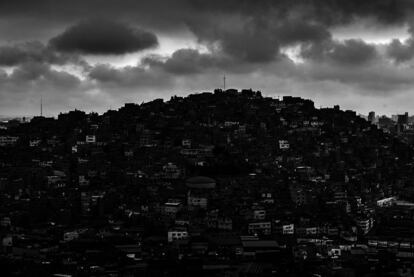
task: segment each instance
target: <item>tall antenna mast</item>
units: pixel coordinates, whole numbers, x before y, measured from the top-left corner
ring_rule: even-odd
[[[40,108],[40,115],[42,118],[43,114],[43,99],[41,94]]]
[[[226,77],[224,74],[223,79],[223,86],[224,90],[223,88],[224,92],[226,89]]]

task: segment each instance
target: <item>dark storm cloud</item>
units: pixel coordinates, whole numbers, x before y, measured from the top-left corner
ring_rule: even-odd
[[[219,45],[222,51],[226,54],[240,60],[248,62],[257,63],[270,62],[280,57],[280,47],[285,46],[308,42],[317,42],[330,39],[331,35],[325,26],[313,21],[305,22],[297,18],[290,18],[286,19],[262,16],[243,16],[234,15],[208,19],[208,22],[203,21],[193,22],[188,25],[191,31],[196,35],[200,42],[215,46]]]
[[[29,19],[37,17],[38,23],[45,27],[52,25],[66,26],[83,18],[119,18],[137,25],[163,31],[170,31],[189,27],[199,39],[208,39],[205,34],[207,30],[216,29],[218,35],[214,39],[222,39],[224,47],[228,49],[235,49],[237,55],[246,56],[247,59],[260,60],[274,56],[276,43],[271,36],[267,42],[272,44],[271,49],[264,49],[266,53],[261,56],[261,52],[246,45],[247,50],[239,49],[233,44],[240,40],[240,34],[231,33],[234,37],[227,40],[221,35],[227,35],[224,27],[216,24],[224,19],[239,16],[249,23],[243,24],[246,32],[246,38],[252,38],[250,31],[256,31],[260,29],[264,33],[275,28],[280,22],[290,22],[292,18],[298,22],[310,22],[328,27],[346,22],[351,22],[358,17],[372,17],[385,24],[401,24],[413,13],[414,1],[406,0],[282,0],[275,1],[271,0],[209,0],[174,0],[170,1],[160,0],[123,0],[120,4],[119,0],[83,0],[61,1],[41,0],[35,1],[22,0],[0,1],[0,15],[12,25],[26,24],[23,29],[35,29],[39,27]],[[303,24],[302,28],[297,28],[290,34],[284,34],[286,39],[302,40],[316,30],[307,29],[314,26],[307,26]],[[288,29],[298,23],[293,22],[285,25]],[[245,44],[253,41],[245,39]],[[302,34],[293,35],[302,30]],[[327,35],[320,32],[319,36]],[[272,26],[266,26],[269,22]]]
[[[78,90],[84,85],[79,78],[65,71],[54,70],[51,66],[44,63],[32,62],[28,62],[18,66],[9,74],[0,71],[0,95],[4,100],[8,98],[24,99],[28,95],[32,93],[48,95],[60,95],[64,96],[66,91]],[[9,108],[2,105],[2,108]]]
[[[288,45],[297,43],[318,42],[324,41],[330,39],[331,35],[325,26],[315,23],[308,22],[301,20],[289,20],[284,22],[277,28],[276,35],[279,41],[284,45]]]
[[[144,0],[140,1],[132,0],[123,0],[121,4],[118,0],[80,0],[64,1],[42,0],[33,1],[29,0],[16,0],[12,1],[0,1],[0,14],[13,15],[20,14],[28,16],[37,16],[38,14],[59,17],[64,17],[89,14],[90,15],[135,15],[140,16],[144,15],[148,18],[152,17],[154,21],[168,21],[172,18],[177,18],[185,14],[189,11],[202,13],[203,11],[207,12],[242,13],[249,14],[256,13],[261,14],[266,11],[274,9],[278,10],[282,13],[287,13],[293,9],[301,9],[308,14],[312,14],[317,15],[327,22],[332,21],[344,20],[356,16],[373,16],[388,22],[395,22],[400,20],[406,16],[408,12],[412,11],[414,6],[413,2],[409,0],[316,0],[280,0],[276,1],[272,0],[228,0],[224,1],[220,0],[175,0],[171,1],[157,0]],[[167,17],[159,18],[146,14],[150,11],[155,11],[167,15]]]
[[[222,46],[225,52],[238,58],[251,62],[264,62],[273,60],[279,52],[279,43],[275,35],[272,35],[272,26],[267,21],[254,19],[246,23],[240,30],[240,32],[233,32],[226,30],[220,34]]]
[[[204,21],[198,21],[188,25],[191,31],[196,35],[200,42],[208,45],[212,48],[220,48],[224,53],[237,59],[254,63],[259,62],[268,62],[274,60],[279,53],[279,42],[275,33],[276,28],[268,18],[243,17],[237,16],[227,16],[229,17],[214,18],[208,19],[208,22]]]
[[[85,93],[92,87],[88,80],[82,80],[70,73],[63,70],[56,70],[51,66],[42,62],[26,62],[17,66],[8,74],[4,71],[0,70],[0,110],[6,114],[17,115],[31,115],[38,114],[40,95],[43,95],[44,105],[44,112],[48,115],[55,115],[63,111],[70,109],[85,107],[87,102],[96,104],[103,101],[99,98],[94,100]]]
[[[408,32],[411,36],[409,38],[402,42],[398,39],[393,39],[391,43],[386,47],[386,55],[398,64],[398,63],[402,63],[407,62],[413,59],[414,57],[414,22],[412,21],[411,21],[407,23],[409,25]]]
[[[297,75],[298,78],[308,78],[308,80],[315,81],[319,80],[322,81],[346,85],[346,89],[352,89],[354,95],[358,96],[362,95],[383,96],[393,96],[397,91],[411,88],[414,84],[414,80],[412,76],[414,73],[413,69],[396,69],[394,66],[383,61],[379,61],[369,65],[360,67],[356,70],[348,67],[339,66],[334,64],[323,64],[323,65],[311,62],[311,63],[304,65],[304,75]],[[341,91],[332,91],[332,93],[344,93]]]
[[[142,59],[142,67],[151,70],[166,73],[177,76],[191,76],[201,74],[216,72],[223,72],[241,74],[251,73],[251,72],[267,66],[272,63],[262,63],[246,61],[228,54],[218,49],[211,52],[205,53],[195,49],[187,48],[176,50],[170,57],[164,57],[156,55],[150,55]],[[283,63],[284,60],[289,60],[291,62],[285,55],[280,54],[277,59],[272,62]]]
[[[377,52],[375,46],[368,44],[361,40],[351,39],[341,43],[335,44],[329,56],[331,59],[341,64],[345,64],[358,65],[366,63],[374,60],[377,56]]]
[[[69,28],[61,34],[51,39],[50,44],[58,50],[66,52],[78,52],[86,54],[122,54],[140,51],[157,46],[158,42],[157,37],[152,33],[139,29],[133,28],[125,24],[104,19],[90,19],[92,20],[83,21]]]
[[[274,8],[278,9],[284,12],[297,8],[305,9],[309,13],[314,13],[322,17],[322,19],[329,19],[330,21],[339,20],[344,20],[344,18],[356,16],[375,16],[384,21],[393,22],[400,20],[406,15],[408,11],[414,9],[414,4],[409,0],[345,0],[277,0],[279,1],[267,0],[258,1],[252,0],[232,0],[223,2],[219,0],[208,1],[198,0],[189,1],[193,6],[200,9],[224,10],[229,11],[236,9],[246,12],[261,12]]]
[[[350,39],[342,42],[331,40],[324,41],[320,43],[315,43],[304,47],[301,54],[305,58],[323,62],[332,62],[341,65],[350,66],[354,65],[355,66],[361,65],[375,60],[378,56],[377,50],[374,45],[368,44],[361,40],[357,39]]]
[[[400,24],[413,12],[414,1],[402,0],[280,0],[276,1],[268,0],[209,0],[175,0],[171,1],[155,0],[134,1],[130,0],[117,1],[113,0],[84,0],[62,1],[40,0],[35,2],[26,0],[0,1],[0,13],[19,24],[19,20],[35,17],[44,22],[61,26],[66,26],[83,18],[119,18],[131,24],[163,32],[171,32],[188,27],[200,41],[211,46],[220,46],[225,53],[239,59],[249,62],[268,62],[278,58],[280,46],[298,43],[328,40],[330,35],[328,28],[334,25],[354,21],[358,17],[372,17],[385,24]],[[51,41],[56,48],[65,51],[75,51],[94,54],[121,54],[145,49],[156,45],[156,38],[152,33],[136,30],[122,24],[108,21],[100,22],[88,20],[71,27]],[[37,28],[36,24],[26,25],[24,29]]]
[[[75,76],[71,74],[64,71],[60,71],[54,70],[48,65],[43,63],[30,62],[22,65],[16,68],[8,77],[9,83],[14,84],[22,84],[31,83],[32,85],[38,83],[47,83],[52,84],[60,88],[65,88],[72,87],[80,85],[81,81]]]
[[[409,39],[403,43],[399,40],[395,39],[388,45],[387,49],[387,53],[389,57],[393,59],[398,63],[399,63],[411,60],[414,56],[414,41],[411,37],[411,39]]]
[[[80,62],[80,58],[75,55],[69,55],[57,52],[50,48],[45,46],[43,43],[36,41],[32,41],[30,42],[25,42],[21,43],[11,44],[0,46],[0,66],[15,66],[23,63],[32,62],[37,62],[53,64],[63,64],[69,62],[76,63]]]
[[[196,74],[204,71],[212,67],[221,67],[225,61],[223,56],[222,59],[219,59],[210,54],[201,54],[198,50],[192,49],[179,49],[172,54],[166,61],[162,61],[161,59],[157,59],[157,57],[148,57],[143,60],[144,63],[151,66],[152,68],[156,67],[160,67],[168,72],[179,75],[187,75]]]
[[[413,85],[411,69],[401,70],[384,58],[388,57],[398,62],[409,62],[414,56],[414,44],[412,39],[402,42],[396,40],[389,45],[375,45],[356,39],[340,41],[335,39],[335,34],[331,34],[338,26],[358,24],[362,19],[379,28],[386,26],[405,26],[413,15],[414,1],[406,0],[250,0],[121,0],[78,0],[66,1],[44,0],[24,0],[0,1],[0,38],[11,43],[0,47],[0,66],[14,66],[15,70],[8,74],[0,68],[0,96],[4,99],[12,99],[20,94],[11,92],[41,91],[51,97],[60,93],[78,105],[88,101],[95,103],[115,100],[121,105],[125,95],[143,95],[142,91],[156,91],[166,95],[179,88],[190,89],[210,88],[221,84],[221,74],[229,74],[234,83],[254,87],[264,86],[272,91],[283,87],[287,93],[295,94],[313,87],[312,91],[316,94],[328,84],[334,95],[343,93],[349,96],[360,95],[389,95]],[[173,37],[174,42],[190,32],[192,38],[201,44],[203,51],[192,49],[170,49],[174,53],[163,56],[149,55],[137,61],[137,66],[118,67],[114,64],[84,65],[81,73],[53,66],[77,63],[70,56],[80,59],[86,54],[124,54],[148,49],[157,45],[156,33],[160,38]],[[301,51],[298,61],[289,60],[285,50],[293,46]],[[46,43],[51,38],[49,45],[21,42],[32,38]],[[117,57],[122,63],[131,56]],[[5,102],[0,101],[0,108],[6,107]],[[113,18],[122,22],[112,22]],[[20,99],[16,98],[15,103],[19,103]]]

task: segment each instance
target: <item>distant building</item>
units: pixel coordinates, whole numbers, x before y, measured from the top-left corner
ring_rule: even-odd
[[[0,146],[5,146],[17,144],[15,143],[18,141],[19,137],[11,136],[0,136]]]
[[[399,124],[408,124],[408,112],[405,113],[400,115],[398,115],[397,122]]]
[[[372,111],[370,113],[369,111],[368,120],[371,124],[374,124],[376,119],[375,113],[376,112]]]
[[[392,119],[385,116],[381,116],[378,121],[379,127],[382,128],[387,128],[389,129],[393,127],[395,123]]]

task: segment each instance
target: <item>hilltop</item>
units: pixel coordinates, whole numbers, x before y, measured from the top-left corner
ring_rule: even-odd
[[[57,119],[36,117],[28,124],[22,124],[3,132],[20,137],[18,145],[23,146],[34,140],[40,140],[47,145],[51,140],[64,146],[58,153],[63,156],[71,153],[73,147],[82,148],[87,135],[93,136],[95,143],[101,145],[104,157],[101,161],[112,161],[112,168],[128,166],[132,169],[153,172],[157,164],[172,162],[184,168],[188,175],[198,173],[218,176],[223,175],[257,173],[276,177],[282,171],[290,175],[296,175],[298,167],[308,167],[312,177],[342,183],[347,179],[348,186],[355,182],[360,186],[375,187],[374,191],[370,191],[370,195],[377,194],[387,195],[396,193],[410,183],[406,176],[400,181],[401,171],[412,164],[412,149],[389,134],[385,134],[379,129],[358,116],[352,111],[341,111],[339,107],[320,109],[315,109],[313,101],[294,97],[284,97],[280,100],[261,96],[260,92],[249,90],[238,91],[234,90],[217,90],[213,93],[202,93],[190,95],[186,97],[172,97],[168,102],[158,99],[147,103],[137,104],[130,103],[116,111],[111,110],[101,115],[74,111],[59,115]],[[125,151],[131,155],[125,160]]]

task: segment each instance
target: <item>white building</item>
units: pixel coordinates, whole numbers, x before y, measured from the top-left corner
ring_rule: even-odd
[[[393,205],[396,201],[397,200],[396,197],[391,197],[387,198],[381,199],[377,201],[377,206],[380,207],[388,207]]]
[[[288,141],[286,140],[279,140],[279,149],[283,150],[285,149],[289,149],[290,147],[290,145]]]
[[[295,224],[284,224],[286,225],[282,225],[282,234],[287,235],[293,235],[295,230],[294,225]]]
[[[180,240],[188,238],[188,233],[186,229],[182,228],[176,228],[178,229],[173,229],[168,231],[168,242],[172,242],[176,240]]]
[[[164,205],[164,213],[169,216],[174,216],[179,212],[182,207],[182,204],[180,200],[176,199],[169,199]]]
[[[96,136],[94,135],[86,135],[86,140],[85,138],[86,143],[96,143]]]

